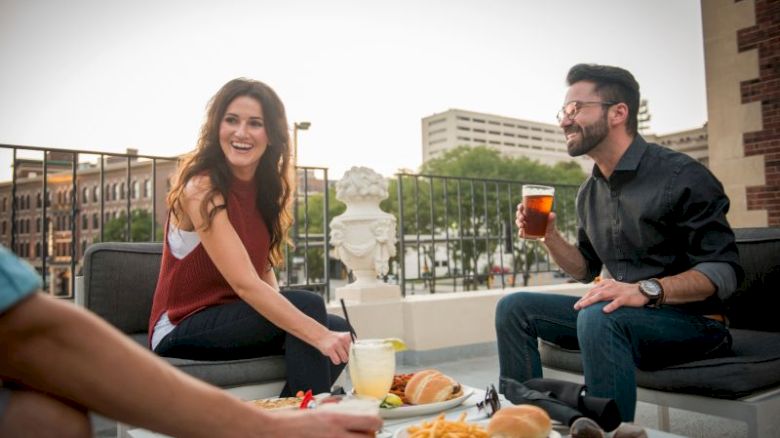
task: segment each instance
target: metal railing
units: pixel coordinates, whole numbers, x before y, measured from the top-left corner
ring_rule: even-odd
[[[0,241],[36,267],[44,281],[44,288],[56,296],[71,297],[75,288],[75,280],[85,248],[92,242],[110,240],[138,240],[138,234],[148,236],[145,240],[154,240],[160,236],[158,206],[165,197],[157,197],[159,175],[158,162],[171,163],[166,167],[174,168],[178,158],[81,150],[0,144],[0,154],[10,155],[10,184],[0,182],[0,221],[2,225]],[[134,202],[137,209],[151,215],[149,230],[139,230],[134,209]],[[122,238],[106,235],[106,223],[124,219],[124,225],[115,232]],[[33,231],[31,223],[37,224]],[[143,177],[143,188],[139,182]]]
[[[330,228],[330,214],[331,202],[327,168],[298,166],[297,171],[297,188],[292,207],[295,220],[289,233],[293,246],[285,248],[285,264],[279,270],[280,287],[285,288],[310,290],[321,294],[327,299],[331,299],[331,265],[333,261],[328,255]]]
[[[396,189],[395,199],[386,201],[387,209],[398,214],[398,247],[397,264],[398,280],[403,294],[416,293],[420,285],[423,293],[512,287],[527,284],[531,276],[543,272],[557,272],[548,255],[538,242],[518,238],[514,224],[516,206],[521,200],[521,188],[524,183],[540,183],[540,181],[517,181],[399,173],[391,183]],[[572,185],[550,184],[556,188],[555,207],[558,228],[571,239],[574,235],[576,226],[574,200],[578,186]]]
[[[84,251],[89,244],[99,241],[160,240],[166,212],[165,199],[178,158],[0,144],[0,152],[11,155],[10,185],[0,175],[1,220],[0,241],[38,268],[50,293],[70,298]],[[522,181],[516,181],[399,173],[390,179],[391,195],[381,206],[399,219],[397,253],[386,281],[398,283],[404,295],[410,294],[512,287],[527,284],[532,275],[557,270],[537,242],[518,239],[514,222],[515,207],[521,198]],[[281,287],[314,290],[330,300],[333,286],[348,283],[348,274],[340,262],[329,257],[330,220],[346,208],[332,196],[327,167],[297,167],[297,195],[293,199],[294,222],[289,236],[294,246],[285,250],[285,262],[277,271]],[[573,239],[576,222],[574,203],[577,186],[550,184],[556,187],[555,208],[558,228]],[[144,222],[141,213],[151,211],[151,221]],[[52,277],[61,281],[55,285],[49,284]],[[61,284],[63,279],[69,280],[67,289]]]

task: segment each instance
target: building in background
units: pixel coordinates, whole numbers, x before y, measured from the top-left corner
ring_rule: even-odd
[[[80,160],[79,154],[70,152],[48,152],[46,156],[47,196],[43,195],[43,160],[17,159],[15,187],[13,180],[0,182],[0,242],[33,265],[46,279],[49,293],[59,296],[71,296],[72,268],[80,269],[80,262],[87,247],[93,243],[101,240],[106,225],[135,211],[150,215],[154,212],[158,231],[165,222],[166,211],[165,196],[170,186],[170,179],[177,166],[176,160],[145,160],[137,158],[137,151],[128,150],[128,157],[109,157],[104,160],[102,172],[99,161],[91,163]],[[77,163],[74,173],[73,160]],[[107,235],[104,240],[112,240]],[[151,237],[151,228],[147,233]]]
[[[444,152],[463,146],[473,147],[482,145],[496,149],[507,157],[525,157],[547,165],[553,165],[559,162],[576,161],[587,173],[592,169],[593,161],[584,156],[572,158],[568,154],[562,129],[557,125],[530,121],[495,115],[455,109],[449,110],[422,118],[422,146],[423,162],[442,156]]]
[[[552,165],[564,161],[576,161],[588,175],[592,171],[593,161],[587,157],[570,157],[567,151],[565,139],[561,128],[557,125],[529,121],[501,116],[454,109],[422,118],[422,144],[423,162],[440,156],[445,152],[460,146],[486,146],[494,148],[510,157],[519,157],[523,156],[547,165]],[[648,140],[687,154],[708,166],[708,143],[707,124],[701,127],[665,134],[642,134]]]
[[[686,154],[697,160],[706,166],[709,166],[708,138],[707,123],[700,127],[661,135],[647,133],[642,135],[648,142],[652,142]]]
[[[769,0],[701,0],[702,13],[708,116],[709,167],[722,182],[731,200],[729,220],[734,227],[780,226],[780,76],[777,69],[780,64],[780,2]]]

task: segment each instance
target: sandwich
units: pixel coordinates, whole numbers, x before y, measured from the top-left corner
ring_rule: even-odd
[[[405,387],[405,398],[411,404],[416,405],[433,403],[445,401],[459,396],[463,394],[462,386],[451,378],[436,370],[429,369],[417,372],[410,378]]]
[[[552,430],[552,425],[551,420],[547,412],[540,408],[532,405],[524,404],[505,407],[499,410],[492,416],[487,429],[488,435],[492,438],[547,438]]]

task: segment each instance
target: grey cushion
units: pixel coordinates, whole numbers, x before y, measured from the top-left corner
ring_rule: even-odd
[[[186,373],[194,377],[220,387],[226,388],[252,384],[258,384],[286,379],[286,370],[283,356],[269,356],[265,357],[225,361],[206,361],[172,358],[162,358],[168,362]],[[131,335],[134,340],[146,348],[147,342],[146,334]]]
[[[664,391],[697,394],[712,397],[731,399],[740,398],[763,389],[771,388],[780,385],[780,333],[751,331],[734,329],[732,335],[734,340],[733,349],[734,356],[690,362],[652,371],[637,370],[636,379],[640,387]],[[579,351],[562,348],[550,343],[542,342],[540,352],[543,364],[547,367],[582,374],[582,366]]]
[[[84,255],[84,306],[94,312],[125,333],[142,346],[148,347],[148,326],[154,292],[159,273],[162,250],[162,243],[136,243],[111,242],[93,244]],[[206,361],[172,358],[162,358],[192,376],[217,386],[224,388],[282,380],[287,376],[283,356],[270,356],[258,358],[224,361]]]
[[[780,319],[776,316],[780,307],[780,228],[744,228],[735,230],[740,258],[740,263],[745,273],[745,278],[737,289],[725,302],[731,327],[736,328],[780,332]]]
[[[94,312],[125,333],[130,334],[147,333],[153,297],[159,273],[162,250],[162,243],[130,243],[111,242],[93,244],[87,250],[84,257],[84,303],[86,308]]]
[[[780,307],[780,228],[749,228],[735,230],[741,263],[746,275],[737,291],[725,302],[732,329],[733,345],[733,356],[690,362],[652,371],[637,370],[636,383],[641,387],[664,391],[697,394],[712,397],[731,399],[740,398],[764,389],[780,386],[780,318],[775,317]],[[582,374],[581,358],[578,351],[565,349],[548,342],[541,342],[540,352],[543,364],[547,367]]]

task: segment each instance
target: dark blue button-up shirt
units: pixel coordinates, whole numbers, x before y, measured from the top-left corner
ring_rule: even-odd
[[[707,275],[707,266],[731,266],[738,276],[741,272],[734,235],[725,217],[730,204],[721,184],[707,168],[687,155],[645,141],[641,136],[637,135],[607,180],[595,165],[592,174],[581,186],[577,195],[578,233],[578,247],[587,262],[588,276],[582,281],[590,281],[598,275],[604,265],[612,277],[619,281],[634,283],[640,280],[675,275],[698,266]],[[683,305],[693,311],[704,313],[721,311],[717,295],[702,302]]]

